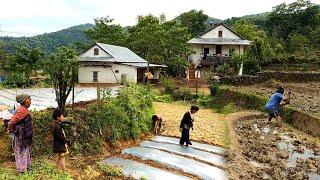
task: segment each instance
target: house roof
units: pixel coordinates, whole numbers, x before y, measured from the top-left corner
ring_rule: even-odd
[[[229,27],[223,23],[222,22],[217,24],[216,25],[204,32],[198,36],[196,37],[198,38],[203,35],[207,33],[221,25],[223,26],[235,34],[241,38],[241,39],[246,40],[246,39],[233,30]]]
[[[115,62],[122,63],[143,63],[143,62],[147,63],[148,62],[133,52],[129,49],[125,47],[118,46],[106,44],[100,43],[96,43],[96,45],[97,45],[114,58]]]
[[[194,38],[188,41],[189,44],[210,44],[227,45],[250,45],[250,43],[251,41],[240,39],[221,38],[220,38]]]
[[[132,66],[140,68],[144,68],[148,67],[148,63],[120,63],[122,64],[130,66]],[[152,64],[149,64],[149,67],[160,67],[165,68],[168,66],[164,65]]]
[[[116,62],[115,58],[111,57],[79,57],[79,61],[88,61],[103,62]]]
[[[222,23],[219,23],[201,34],[198,36],[188,41],[189,44],[209,44],[226,45],[250,45],[251,41],[246,40],[246,39],[234,31],[229,27]],[[223,26],[239,37],[240,39],[222,38],[202,38],[201,36],[220,26],[221,25]]]
[[[100,63],[104,62],[109,63],[117,63],[125,65],[132,66],[140,68],[148,66],[148,62],[133,52],[129,49],[125,47],[118,46],[100,43],[96,43],[89,48],[90,49],[95,45],[99,46],[105,52],[111,56],[109,57],[79,57],[79,61],[84,62],[91,62]],[[168,67],[165,65],[149,64],[149,67]],[[85,52],[88,50],[84,51]]]

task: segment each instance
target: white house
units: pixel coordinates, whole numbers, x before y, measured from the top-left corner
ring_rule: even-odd
[[[188,78],[191,79],[194,77],[194,68],[201,64],[201,67],[206,67],[211,66],[215,67],[220,64],[227,63],[231,60],[231,57],[233,53],[239,54],[243,54],[246,47],[250,45],[250,41],[247,40],[238,34],[230,28],[223,23],[219,23],[214,26],[207,31],[196,37],[188,41],[188,43],[195,51],[195,53],[189,56],[188,59],[191,63],[191,68],[188,72]]]
[[[118,84],[124,81],[134,83],[143,82],[145,72],[147,72],[148,62],[140,57],[136,54],[127,48],[123,47],[100,43],[96,43],[85,51],[79,56],[79,63],[80,63],[78,79],[79,84],[94,84],[98,83],[107,84]],[[167,67],[164,65],[149,64],[149,69],[153,75],[153,79],[158,79],[160,72],[160,68]]]

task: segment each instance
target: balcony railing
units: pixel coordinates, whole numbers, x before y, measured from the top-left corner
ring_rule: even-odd
[[[226,55],[206,55],[208,56],[203,56],[202,58],[201,65],[217,65],[221,64],[228,63],[231,61],[231,57]]]

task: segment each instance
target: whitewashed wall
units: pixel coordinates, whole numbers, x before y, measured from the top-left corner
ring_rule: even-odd
[[[203,38],[220,38],[218,37],[218,33],[221,29],[222,33],[222,38],[240,39],[241,39],[240,37],[235,34],[227,28],[221,25],[217,27],[208,32],[201,36]]]
[[[78,77],[79,79],[79,83],[96,83],[94,82],[93,81],[93,73],[94,71],[98,71],[98,82],[101,83],[120,83],[121,81],[121,74],[127,74],[127,78],[128,82],[136,83],[137,81],[137,70],[135,67],[123,65],[112,64],[112,67],[85,67],[80,67],[79,69],[79,73]],[[115,73],[116,72],[117,69],[120,73]],[[114,72],[116,76],[114,76],[113,72]],[[111,69],[114,71],[112,72]]]
[[[111,57],[110,55],[103,50],[97,45],[95,45],[80,55],[80,57]],[[99,49],[99,55],[94,55],[94,49],[97,48]]]

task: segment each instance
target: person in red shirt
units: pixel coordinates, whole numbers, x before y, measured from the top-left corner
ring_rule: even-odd
[[[12,144],[15,155],[16,167],[19,174],[23,174],[26,170],[31,168],[31,148],[33,133],[31,121],[31,116],[29,111],[28,110],[31,104],[31,99],[29,95],[25,94],[21,94],[16,96],[16,100],[20,105],[9,122],[8,127],[8,132],[13,134],[13,144]]]

